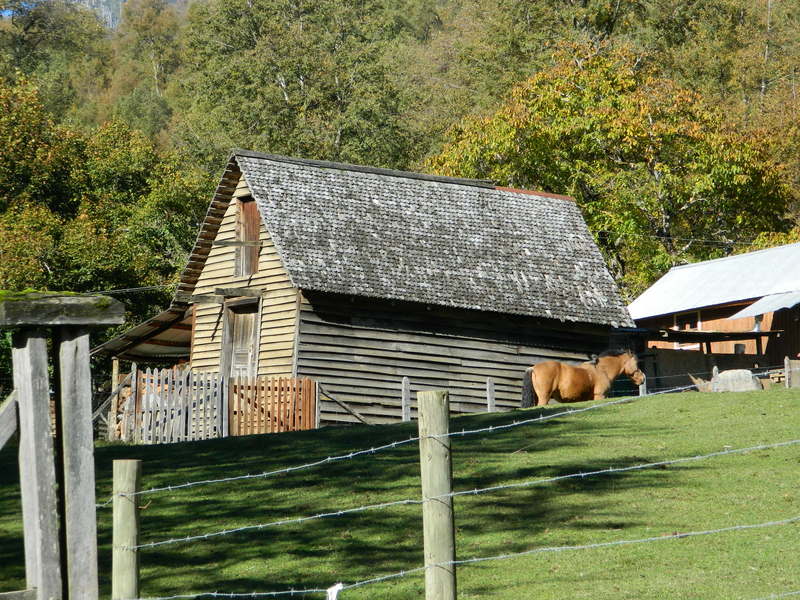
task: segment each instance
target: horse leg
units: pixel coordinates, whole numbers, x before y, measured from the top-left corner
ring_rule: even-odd
[[[536,407],[546,406],[551,398],[552,390],[543,377],[536,377],[536,370],[534,369],[531,373],[531,377],[536,397]]]

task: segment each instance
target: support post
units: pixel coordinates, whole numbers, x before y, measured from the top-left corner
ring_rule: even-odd
[[[107,426],[107,439],[112,441],[117,439],[117,429],[116,427],[119,410],[119,404],[121,389],[112,397]],[[112,357],[111,389],[113,394],[120,384],[119,375],[120,359],[117,357]]]
[[[66,563],[69,599],[98,600],[98,578],[95,483],[91,399],[91,378],[89,356],[89,330],[77,327],[64,327],[59,330],[59,351],[58,368],[60,381],[61,401],[62,446],[64,481],[64,509],[66,536]]]
[[[315,429],[319,429],[321,426],[321,405],[320,390],[319,381],[314,381],[315,389]]]
[[[26,328],[14,333],[12,345],[13,376],[18,405],[20,426],[19,459],[24,535],[24,540],[27,588],[36,588],[37,600],[59,600],[63,597],[61,563],[61,551],[57,518],[58,512],[56,489],[55,457],[50,423],[49,404],[49,385],[46,335],[42,329]]]
[[[452,467],[449,432],[449,397],[447,391],[424,391],[417,394],[419,415],[420,459],[423,506],[423,522],[426,600],[456,600],[455,555],[455,533],[452,497],[446,495],[452,493]]]
[[[404,376],[402,379],[401,402],[401,420],[404,422],[411,422],[411,400],[410,381],[408,377]]]
[[[496,412],[495,385],[493,378],[489,377],[486,384],[487,398],[487,412]]]
[[[791,375],[792,377],[791,368],[791,363],[789,357],[785,355],[784,366],[784,376],[785,388],[792,388]]]
[[[139,598],[139,563],[138,550],[133,548],[139,544],[139,519],[138,496],[130,495],[140,491],[141,460],[113,460],[113,500],[112,573],[112,600],[126,600]]]

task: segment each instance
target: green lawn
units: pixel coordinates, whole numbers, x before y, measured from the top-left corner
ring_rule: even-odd
[[[458,559],[516,553],[535,548],[659,537],[650,543],[539,554],[462,566],[458,571],[459,598],[536,599],[751,599],[800,590],[800,523],[697,537],[673,538],[671,534],[779,520],[800,515],[799,445],[712,458],[702,461],[457,498],[455,502]],[[461,490],[657,461],[800,438],[800,390],[732,394],[689,393],[659,396],[493,433],[453,438],[454,487]],[[203,591],[250,592],[327,587],[339,581],[348,583],[422,566],[421,508],[414,504],[142,550],[142,596],[160,596]],[[142,542],[148,542],[419,496],[418,447],[410,444],[392,450],[267,479],[256,479],[155,494],[142,499]],[[416,424],[345,428],[148,447],[105,445],[97,448],[98,499],[110,496],[112,459],[142,458],[144,486],[149,487],[277,469],[413,436]],[[24,570],[14,448],[0,453],[0,591],[23,588]],[[341,600],[423,597],[423,576],[419,573],[342,592]],[[496,425],[535,416],[536,410],[455,418],[450,424],[453,431]],[[111,509],[98,509],[103,590],[109,590]],[[560,412],[564,407],[550,406],[544,412]]]

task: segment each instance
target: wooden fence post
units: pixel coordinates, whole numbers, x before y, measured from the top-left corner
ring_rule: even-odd
[[[138,550],[134,548],[139,542],[139,519],[138,496],[132,495],[140,491],[141,467],[141,460],[113,460],[113,500],[112,600],[126,600],[139,598],[139,563]]]
[[[37,600],[59,600],[64,597],[94,600],[98,598],[94,473],[89,347],[87,327],[121,324],[125,306],[109,297],[37,292],[6,296],[0,300],[0,326],[13,329],[12,354],[14,381],[20,420],[20,482],[22,501],[27,585],[35,589]],[[57,357],[55,377],[60,395],[55,402],[60,409],[56,416],[55,438],[51,436],[50,409],[50,385],[48,373],[47,336],[43,328],[54,329],[53,344]]]
[[[402,379],[401,402],[401,420],[404,422],[411,422],[411,402],[410,381],[408,377],[404,376]]]
[[[20,427],[19,454],[20,482],[22,501],[26,574],[27,588],[36,588],[38,600],[62,599],[62,593],[61,555],[56,488],[55,456],[50,426],[49,401],[49,385],[47,351],[47,336],[42,329],[26,329],[13,334],[12,351],[14,386],[18,403]]]
[[[785,355],[784,366],[784,380],[786,388],[792,388],[791,376],[792,378],[791,367],[791,363],[789,357]]]
[[[495,412],[496,410],[495,388],[495,384],[493,378],[489,377],[486,384],[487,398],[487,412]]]
[[[320,388],[319,381],[314,381],[315,389],[315,429],[321,428],[321,407]]]
[[[447,391],[424,391],[417,394],[419,415],[420,459],[423,507],[423,522],[426,600],[456,600],[455,555],[455,533],[452,496],[446,496],[452,492],[452,467],[449,432],[449,397]]]
[[[99,598],[95,496],[94,450],[91,401],[92,397],[89,355],[89,333],[86,328],[64,327],[60,331],[58,364],[61,398],[61,418],[64,482],[64,509],[66,533],[67,578],[70,598],[91,600]]]

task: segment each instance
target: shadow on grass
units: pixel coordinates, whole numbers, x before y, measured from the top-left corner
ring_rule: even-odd
[[[421,507],[414,505],[310,521],[141,550],[142,588],[148,595],[195,591],[251,592],[297,588],[325,588],[339,580],[352,581],[423,565]],[[412,442],[387,451],[272,477],[208,485],[142,496],[142,542],[159,541],[402,499],[420,498],[418,445]],[[286,434],[254,436],[157,446],[99,445],[95,453],[99,502],[110,497],[112,460],[136,458],[143,461],[143,489],[187,482],[276,470],[416,436],[416,423],[385,426],[356,426]],[[643,429],[620,424],[598,426],[580,419],[556,419],[539,424],[517,427],[498,433],[453,438],[454,486],[457,491],[608,468],[609,464],[600,460],[549,465],[536,462],[541,450],[565,450],[585,446],[592,437],[640,435]],[[574,518],[574,508],[560,499],[565,493],[593,494],[599,509],[610,502],[608,495],[632,487],[656,487],[664,481],[664,472],[641,471],[558,482],[556,494],[551,484],[456,499],[456,520],[460,539],[476,535],[492,538],[481,545],[482,556],[529,549],[530,537]],[[497,413],[458,418],[450,425],[453,431],[494,426],[562,411],[563,406],[510,413]],[[0,581],[19,580],[24,573],[21,535],[0,534]],[[0,511],[6,515],[18,512],[15,451],[0,452]],[[110,588],[111,506],[98,509],[101,586],[106,591]],[[588,527],[625,529],[632,523],[610,515]],[[636,456],[613,460],[616,467],[655,460]]]

